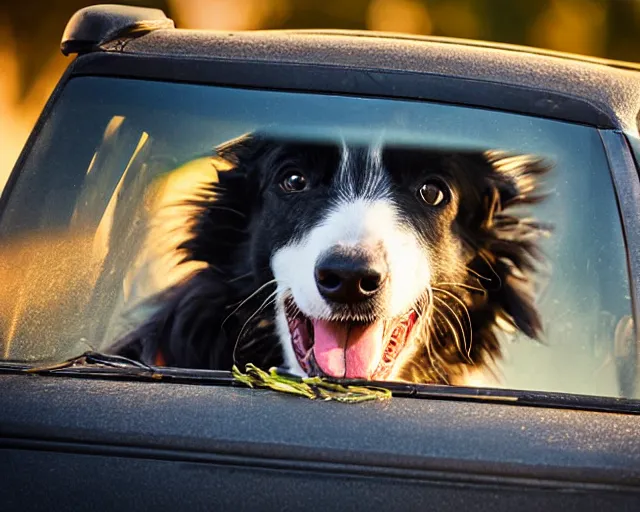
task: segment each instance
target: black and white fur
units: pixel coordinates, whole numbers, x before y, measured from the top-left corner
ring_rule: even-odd
[[[536,221],[510,212],[541,200],[537,179],[549,169],[540,159],[524,155],[509,155],[498,152],[433,150],[406,146],[355,146],[344,143],[295,141],[256,133],[236,139],[217,149],[217,160],[231,169],[218,171],[218,181],[206,184],[189,204],[195,208],[187,239],[179,248],[186,262],[204,262],[206,266],[149,300],[155,311],[148,320],[114,345],[113,352],[154,364],[160,351],[165,365],[192,368],[225,369],[251,362],[264,368],[283,367],[295,374],[323,373],[316,364],[303,369],[292,342],[291,317],[363,325],[380,320],[390,323],[415,310],[415,324],[399,353],[395,353],[383,380],[429,383],[464,383],[468,372],[484,368],[500,355],[500,335],[519,331],[534,339],[541,334],[541,322],[534,301],[536,261],[540,259],[538,240],[548,229]],[[318,289],[317,262],[335,250],[384,264],[384,285],[369,299],[352,304],[328,300]],[[290,190],[293,182],[300,189],[300,175],[306,184],[302,190]],[[382,358],[385,340],[373,349]]]

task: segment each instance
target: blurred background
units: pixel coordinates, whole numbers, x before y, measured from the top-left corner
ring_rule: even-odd
[[[638,61],[640,54],[640,0],[129,0],[122,3],[163,9],[182,28],[241,30],[268,28],[333,28],[378,30],[468,38],[528,45],[619,60]],[[67,20],[76,10],[96,2],[84,0],[0,0],[0,191],[39,113],[68,62],[59,52],[59,41]]]

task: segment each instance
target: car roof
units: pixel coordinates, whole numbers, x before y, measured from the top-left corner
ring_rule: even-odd
[[[408,79],[415,78],[415,85],[406,96],[418,99],[429,98],[429,89],[436,84],[441,90],[431,98],[464,103],[468,93],[457,96],[441,89],[484,88],[484,99],[474,98],[471,103],[499,109],[508,99],[503,88],[512,87],[511,98],[520,95],[519,108],[531,113],[606,126],[616,126],[637,135],[640,109],[640,65],[574,55],[519,46],[448,38],[362,31],[320,30],[209,31],[176,29],[172,20],[156,9],[110,5],[84,8],[77,12],[68,23],[61,45],[64,54],[109,52],[134,57],[158,58],[183,61],[242,63],[251,66],[281,66],[281,74],[289,73],[289,82],[281,78],[279,83],[289,85],[307,68],[340,70],[343,82],[348,70],[352,76],[359,71],[359,83],[386,80],[390,74],[405,75],[405,87]],[[398,84],[388,79],[383,87],[371,89],[384,95]],[[348,91],[356,94],[366,92],[367,87],[354,87]],[[184,72],[171,78],[189,79]],[[266,87],[274,84],[257,82],[255,86]],[[344,85],[334,92],[346,92]],[[584,110],[591,110],[591,116],[584,114]]]
[[[150,55],[184,59],[221,60],[327,66],[340,68],[434,75],[517,86],[558,93],[580,99],[612,114],[623,129],[637,133],[640,108],[640,72],[629,65],[629,69],[622,69],[622,63],[606,64],[596,59],[572,58],[566,54],[539,51],[518,47],[484,44],[441,38],[422,38],[350,31],[244,31],[240,32],[171,29],[152,31],[121,46],[120,52],[126,54]]]

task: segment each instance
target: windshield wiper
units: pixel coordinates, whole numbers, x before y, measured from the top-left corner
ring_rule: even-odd
[[[19,372],[42,375],[55,375],[53,374],[92,376],[110,376],[156,380],[187,381],[206,381],[217,384],[234,384],[234,379],[230,372],[224,371],[189,369],[152,366],[139,361],[122,356],[92,351],[87,352],[58,363],[26,367],[22,364]],[[9,370],[16,369],[14,365],[4,367]]]
[[[95,365],[102,366],[108,368],[115,368],[128,370],[135,369],[153,373],[154,368],[141,362],[121,356],[108,354],[92,351],[88,351],[80,355],[61,362],[48,365],[32,367],[24,371],[27,373],[39,373],[57,371],[55,370],[82,368]]]
[[[432,399],[493,402],[500,403],[510,403],[514,405],[536,407],[596,411],[640,415],[640,400],[633,398],[629,398],[583,395],[570,393],[489,388],[480,388],[427,384],[381,383],[375,383],[376,386],[386,387],[392,391],[393,396]]]

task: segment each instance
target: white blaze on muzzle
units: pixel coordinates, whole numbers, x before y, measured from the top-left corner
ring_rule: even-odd
[[[296,305],[305,316],[312,320],[316,334],[315,358],[325,373],[365,378],[372,371],[383,354],[382,327],[373,323],[366,328],[362,326],[348,331],[340,322],[346,320],[335,315],[332,307],[319,292],[315,277],[315,268],[318,260],[329,248],[338,247],[383,251],[387,262],[388,282],[379,300],[383,306],[385,319],[392,319],[405,314],[424,293],[430,282],[430,268],[428,256],[411,229],[401,223],[395,206],[387,199],[376,200],[356,199],[338,204],[321,223],[300,240],[277,250],[271,260],[272,269],[278,285],[278,329],[285,351],[287,363],[292,370],[299,368],[291,345],[289,329],[284,311],[284,297],[290,292]],[[341,358],[347,368],[339,367]]]

